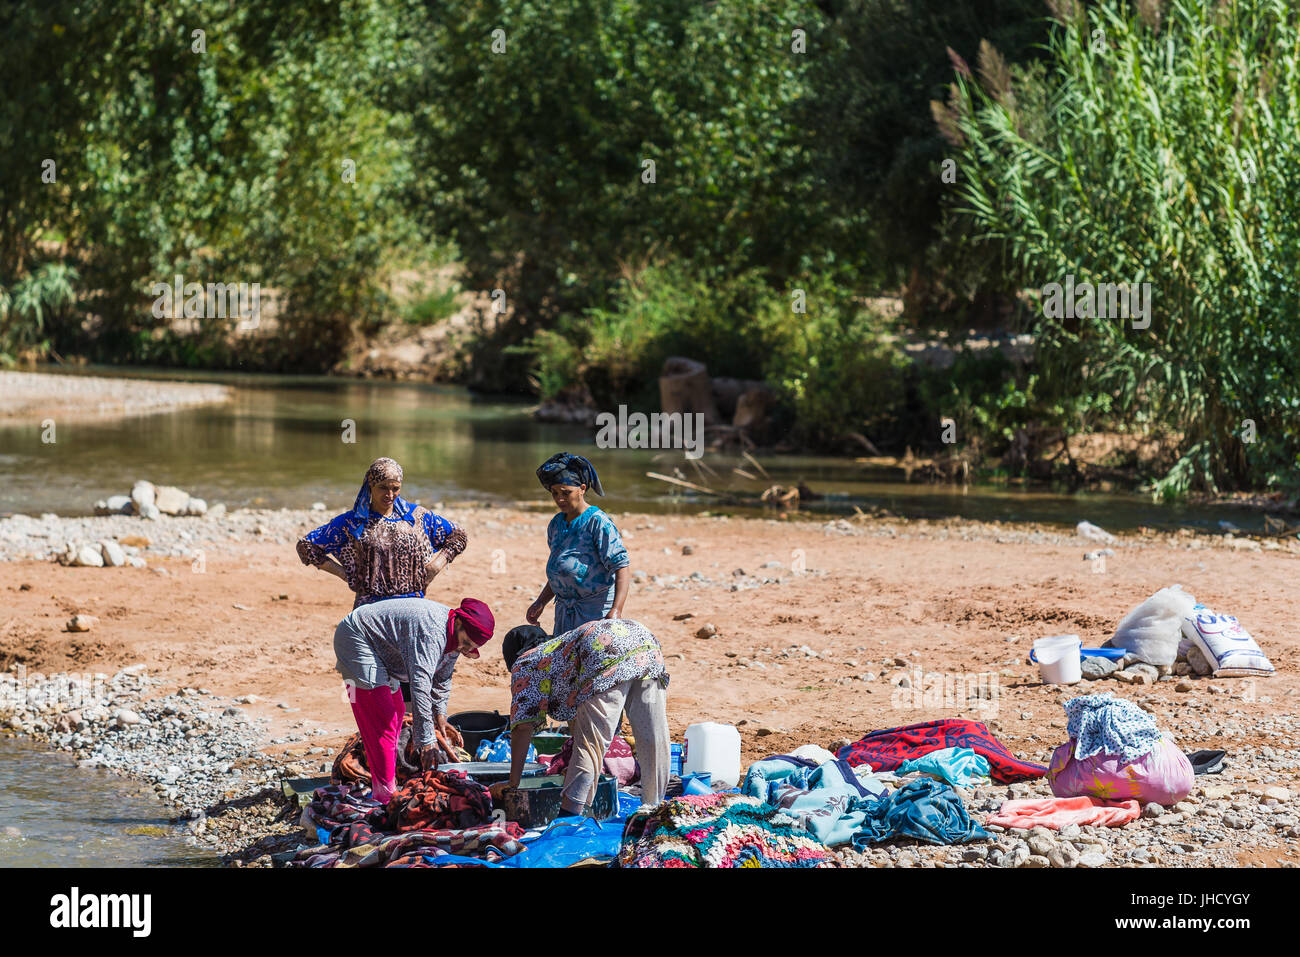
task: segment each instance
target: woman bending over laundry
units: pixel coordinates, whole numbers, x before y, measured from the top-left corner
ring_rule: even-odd
[[[518,787],[532,734],[547,717],[569,722],[573,740],[572,759],[566,770],[561,798],[561,809],[568,814],[587,814],[594,799],[604,758],[625,709],[636,743],[645,806],[661,802],[668,783],[669,733],[666,716],[667,673],[659,641],[639,622],[622,619],[600,619],[553,638],[536,626],[521,626],[511,630],[503,643],[503,655],[511,673],[511,765],[509,781],[493,788],[498,803],[505,789]]]
[[[468,540],[463,530],[448,520],[399,497],[404,472],[392,458],[379,458],[369,467],[352,509],[302,537],[296,547],[302,563],[315,566],[345,581],[355,594],[354,608],[378,600],[397,597],[423,597],[428,583],[465,549]]]
[[[372,796],[385,803],[396,788],[396,748],[405,710],[398,682],[409,680],[413,705],[413,739],[419,750],[422,768],[436,768],[439,748],[450,755],[463,744],[460,733],[446,721],[446,708],[456,661],[461,654],[478,659],[478,648],[492,638],[495,622],[488,605],[474,598],[465,598],[457,609],[421,598],[396,598],[362,605],[344,617],[335,630],[336,668],[349,685],[349,698],[361,735],[372,782]]]
[[[603,497],[603,489],[594,467],[585,457],[559,452],[536,470],[539,480],[550,493],[560,511],[550,522],[547,533],[550,555],[546,566],[547,582],[539,596],[527,611],[526,620],[536,626],[549,600],[555,599],[554,634],[563,634],[587,622],[603,618],[616,619],[622,616],[630,582],[629,559],[615,523],[600,509],[586,503],[585,494],[589,488]]]

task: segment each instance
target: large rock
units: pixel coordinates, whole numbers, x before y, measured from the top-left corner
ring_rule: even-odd
[[[206,510],[206,517],[210,519],[216,519],[223,518],[226,514],[226,507],[224,503],[219,503]]]
[[[1084,677],[1090,680],[1096,680],[1104,678],[1112,674],[1118,670],[1118,662],[1104,657],[1085,657],[1081,664],[1081,671]]]
[[[104,567],[105,561],[102,553],[98,545],[86,545],[78,548],[72,564],[76,566],[91,567]]]
[[[104,565],[111,567],[121,567],[125,565],[127,556],[123,548],[114,541],[105,540],[98,543],[102,556]]]
[[[1076,527],[1076,533],[1082,537],[1095,541],[1106,543],[1112,543],[1116,541],[1116,537],[1103,529],[1085,520],[1078,523]]]
[[[123,495],[116,495],[104,500],[97,501],[94,506],[94,514],[99,515],[106,515],[130,513],[134,510],[131,497]]]
[[[99,619],[95,616],[86,614],[77,614],[68,622],[66,627],[69,632],[88,632],[97,624]]]
[[[1159,672],[1156,666],[1144,663],[1138,663],[1127,666],[1124,671],[1130,674],[1143,674],[1147,679],[1147,683],[1154,683],[1158,680]]]
[[[141,517],[150,520],[157,520],[161,518],[161,512],[157,505],[153,503],[148,503],[142,507],[140,513]]]
[[[1213,669],[1198,646],[1193,645],[1187,652],[1187,661],[1192,673],[1201,676],[1210,675]]]
[[[156,491],[152,483],[140,480],[133,485],[130,497],[136,514],[143,514],[145,507],[155,505]]]
[[[184,514],[195,516],[202,516],[209,510],[206,501],[200,498],[190,497]]]
[[[170,486],[157,487],[155,503],[160,512],[171,515],[178,515],[185,514],[190,500],[190,494],[178,488]]]

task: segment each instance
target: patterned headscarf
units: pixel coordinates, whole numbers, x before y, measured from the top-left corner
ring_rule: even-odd
[[[373,514],[370,508],[372,485],[384,481],[402,481],[403,473],[401,466],[392,458],[382,457],[375,460],[368,469],[355,501],[347,522],[347,529],[355,538]],[[393,508],[393,516],[414,525],[414,513],[416,506],[406,501],[399,496],[395,497]]]
[[[597,494],[603,496],[604,492],[594,467],[590,461],[584,457],[565,452],[561,452],[554,455],[539,467],[536,473],[543,487],[549,490],[553,485],[586,485]]]

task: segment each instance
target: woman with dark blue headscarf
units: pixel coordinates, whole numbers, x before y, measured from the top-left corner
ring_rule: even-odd
[[[452,522],[399,497],[403,474],[399,464],[390,458],[379,458],[369,467],[352,509],[302,537],[296,548],[304,565],[313,565],[344,580],[355,594],[354,608],[382,599],[401,597],[423,597],[428,583],[465,549],[468,540],[463,530]]]
[[[550,522],[547,533],[550,556],[547,563],[547,583],[526,614],[527,622],[536,625],[547,604],[555,598],[554,635],[570,631],[589,621],[605,618],[621,618],[630,580],[629,558],[616,526],[602,510],[586,503],[585,492],[590,489],[603,496],[603,489],[594,467],[585,457],[562,452],[551,457],[537,471],[538,480],[550,492],[559,512]]]

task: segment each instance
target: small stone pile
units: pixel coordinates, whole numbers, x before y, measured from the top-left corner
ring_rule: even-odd
[[[129,495],[117,495],[95,502],[94,509],[95,515],[129,514],[156,521],[163,514],[197,516],[208,514],[209,509],[205,500],[192,496],[183,490],[173,486],[156,486],[148,481],[138,480],[134,484]],[[220,504],[214,507],[224,513],[225,507]]]

